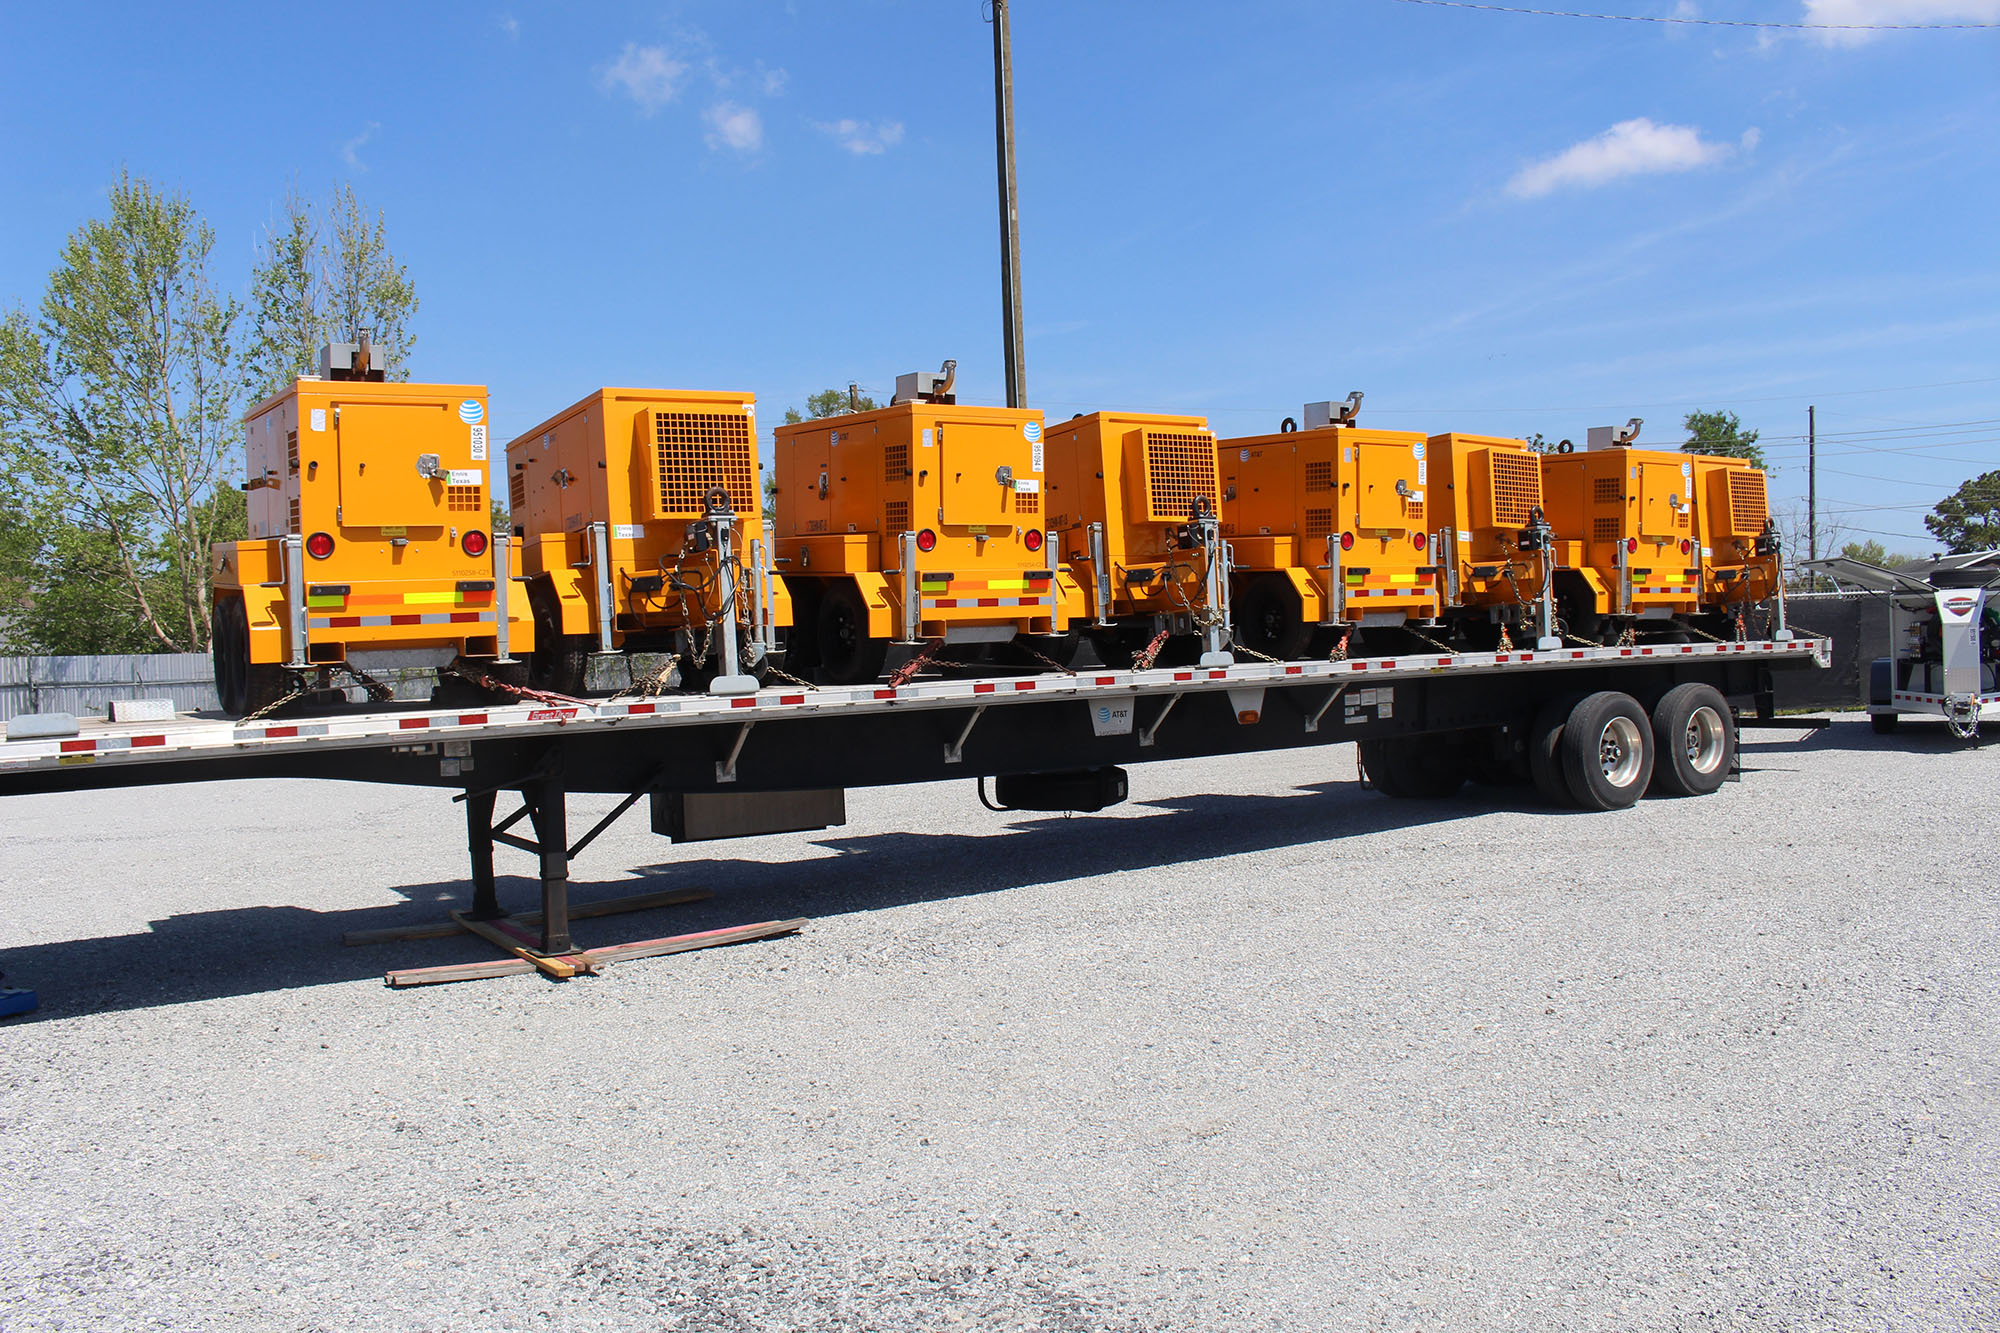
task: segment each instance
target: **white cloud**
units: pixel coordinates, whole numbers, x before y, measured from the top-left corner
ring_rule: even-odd
[[[519,20],[511,15],[503,15],[499,21],[499,28],[511,39],[518,39],[520,28]]]
[[[813,122],[815,128],[835,139],[844,148],[857,155],[879,155],[902,141],[904,135],[904,127],[901,122],[891,121],[875,123],[849,119],[833,122]]]
[[[367,171],[367,166],[359,159],[359,153],[381,126],[379,122],[369,121],[360,134],[344,142],[341,146],[339,152],[342,159],[350,168],[360,171]]]
[[[760,61],[758,68],[763,93],[767,96],[776,97],[783,94],[788,84],[789,78],[788,71],[782,68],[771,69],[763,67]]]
[[[763,141],[763,127],[759,113],[755,109],[724,101],[709,107],[704,113],[704,121],[709,127],[706,140],[711,149],[726,147],[741,153],[754,153],[761,149]]]
[[[2000,0],[1804,0],[1803,21],[1808,24],[1834,25],[1843,24],[1879,25],[2000,21]],[[1868,31],[1834,30],[1814,34],[1817,40],[1826,45],[1854,46],[1873,40],[1883,34]]]
[[[617,60],[602,70],[599,84],[607,91],[624,92],[649,115],[672,100],[678,93],[678,81],[689,68],[686,63],[672,58],[664,46],[641,46],[628,42]]]
[[[1626,176],[1686,171],[1721,161],[1734,151],[1729,145],[1704,141],[1695,127],[1656,124],[1643,117],[1615,124],[1605,132],[1522,169],[1508,182],[1507,191],[1518,198],[1539,198],[1560,189],[1597,187]],[[1744,134],[1740,146],[1745,152],[1754,148],[1761,136],[1754,128]]]

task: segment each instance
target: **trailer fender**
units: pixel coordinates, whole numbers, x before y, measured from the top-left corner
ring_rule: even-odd
[[[1321,585],[1312,577],[1309,571],[1294,565],[1286,565],[1282,571],[1300,600],[1303,624],[1310,625],[1320,622],[1324,616],[1324,598]]]
[[[1085,586],[1075,577],[1070,565],[1059,566],[1055,576],[1056,601],[1051,628],[1052,633],[1064,633],[1072,622],[1089,620],[1091,603]]]
[[[587,572],[563,565],[553,569],[546,569],[529,583],[531,588],[538,583],[554,596],[559,615],[561,632],[565,635],[591,635],[596,631],[589,600],[589,583],[586,577]]]
[[[1557,570],[1554,582],[1559,599],[1568,600],[1574,599],[1579,605],[1585,605],[1597,614],[1609,614],[1613,609],[1615,601],[1614,590],[1599,577],[1595,570],[1588,568],[1562,568]]]
[[[282,588],[247,586],[240,590],[245,609],[249,630],[249,659],[251,663],[262,665],[285,663],[291,657],[287,640],[287,616]]]
[[[783,577],[774,573],[769,577],[770,595],[770,608],[774,629],[791,629],[796,623],[793,596]]]
[[[897,635],[897,608],[887,579],[882,574],[871,572],[857,572],[847,576],[857,588],[868,613],[868,634],[869,638],[892,639]]]

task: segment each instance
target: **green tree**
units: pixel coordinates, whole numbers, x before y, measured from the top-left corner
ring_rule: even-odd
[[[1553,455],[1558,453],[1560,444],[1567,442],[1547,440],[1541,433],[1537,432],[1526,438],[1525,442],[1534,453],[1545,455]]]
[[[1967,553],[2000,547],[2000,470],[1987,472],[1963,483],[1953,495],[1939,502],[1924,520],[1927,530],[1942,541],[1952,554]]]
[[[252,274],[248,357],[256,397],[280,391],[298,377],[316,373],[320,348],[326,343],[351,340],[361,328],[370,330],[377,363],[392,381],[408,379],[408,358],[416,337],[408,329],[419,305],[413,284],[388,247],[384,217],[379,211],[371,218],[349,185],[342,185],[322,211],[295,191],[287,192],[280,220],[268,228]]]
[[[207,273],[214,235],[186,198],[125,173],[109,192],[109,216],[88,221],[66,240],[35,318],[18,308],[0,322],[0,461],[39,540],[37,571],[22,632],[44,651],[86,651],[110,633],[87,627],[126,622],[139,643],[163,650],[201,650],[209,642],[209,545],[225,534],[242,501],[225,502],[217,493],[233,481],[243,380],[233,341],[241,306],[215,289]]]
[[[1848,541],[1839,551],[1839,556],[1893,569],[1911,562],[1915,557],[1898,553],[1889,553],[1880,541],[1870,540],[1860,542]]]
[[[1755,445],[1760,433],[1754,430],[1745,431],[1736,413],[1725,411],[1687,413],[1683,425],[1689,436],[1681,451],[1698,455],[1735,457],[1745,459],[1754,467],[1767,472],[1771,471],[1762,450]]]

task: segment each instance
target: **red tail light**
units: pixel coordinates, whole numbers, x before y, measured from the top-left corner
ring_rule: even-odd
[[[1353,549],[1355,539],[1351,532],[1342,532],[1340,539],[1340,548],[1344,551],[1349,551]]]
[[[467,530],[462,539],[462,549],[465,555],[473,557],[482,556],[488,550],[489,539],[483,531],[477,529]]]
[[[1412,541],[1414,548],[1420,551],[1426,548],[1426,534],[1418,532],[1412,535]]]
[[[1640,546],[1637,537],[1629,537],[1626,542],[1626,549],[1629,554],[1635,554]]]
[[[330,534],[322,531],[311,534],[305,541],[305,548],[308,554],[318,559],[329,558],[335,549],[335,543]]]
[[[930,552],[934,550],[937,544],[937,535],[933,530],[925,529],[919,532],[916,537],[916,544],[919,550],[925,552]]]
[[[1681,553],[1684,555],[1691,553],[1692,548],[1691,541],[1687,539],[1683,539],[1680,544]]]
[[[1030,529],[1024,536],[1023,540],[1027,550],[1031,552],[1036,552],[1042,549],[1044,542],[1044,533],[1038,529]]]

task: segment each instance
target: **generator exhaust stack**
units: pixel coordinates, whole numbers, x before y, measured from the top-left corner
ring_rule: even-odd
[[[910,372],[897,375],[895,394],[890,406],[919,401],[948,405],[955,404],[953,393],[956,374],[956,359],[947,359],[942,364],[940,372]]]
[[[1305,428],[1311,430],[1354,424],[1363,398],[1362,390],[1351,391],[1344,401],[1337,403],[1326,401],[1305,404],[1302,410]]]

